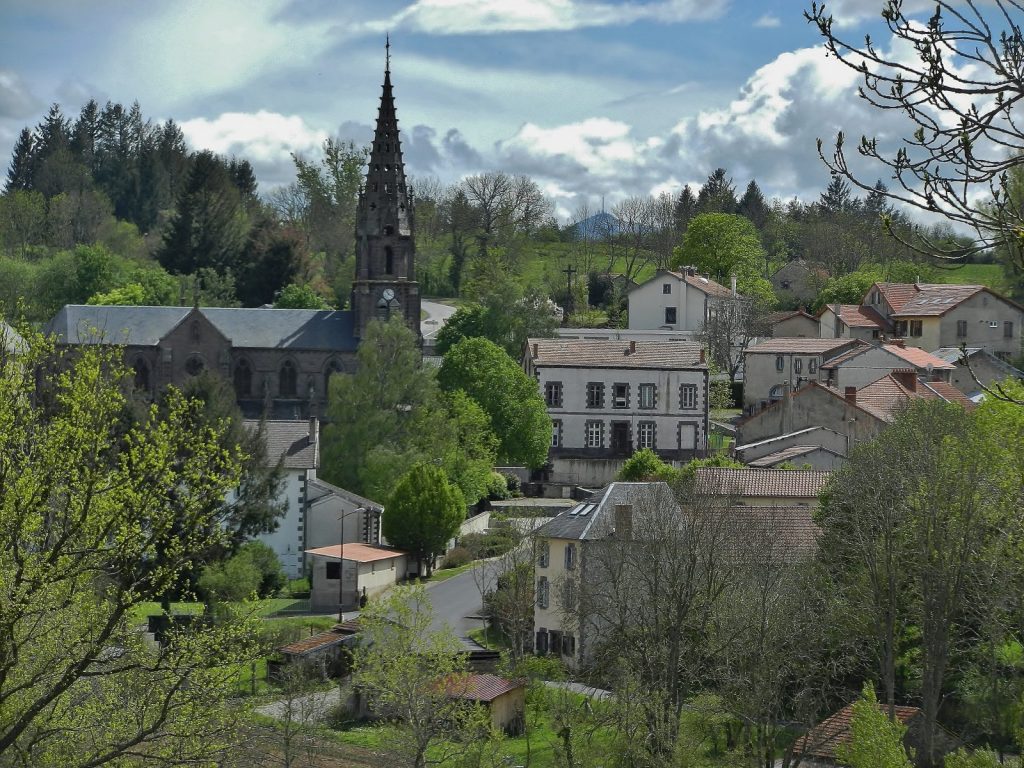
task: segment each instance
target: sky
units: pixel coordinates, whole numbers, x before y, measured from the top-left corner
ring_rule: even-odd
[[[697,186],[717,167],[725,167],[740,192],[753,177],[768,197],[816,199],[830,178],[815,149],[819,136],[828,146],[840,128],[855,138],[868,131],[902,136],[897,116],[879,114],[856,97],[857,75],[824,53],[817,30],[802,18],[808,0],[295,0],[1,0],[0,5],[0,154],[5,168],[19,130],[36,124],[55,101],[73,118],[88,99],[139,104],[147,118],[178,121],[191,147],[249,159],[264,193],[295,178],[291,153],[314,159],[327,136],[369,144],[385,67],[385,34],[391,36],[391,70],[407,169],[414,178],[435,177],[448,184],[468,174],[496,170],[531,175],[552,199],[563,221],[583,204],[596,211],[631,195],[677,193],[685,183]],[[881,47],[893,46],[878,18],[882,0],[837,0],[828,4],[839,30],[858,41],[868,32]],[[927,9],[927,3],[905,0],[906,10]]]

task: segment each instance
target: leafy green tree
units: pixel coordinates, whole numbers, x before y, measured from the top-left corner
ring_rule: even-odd
[[[651,449],[646,448],[635,452],[623,465],[617,476],[617,480],[629,482],[660,480],[672,480],[678,471],[665,462]]]
[[[675,250],[675,266],[692,265],[709,274],[720,282],[728,283],[733,274],[742,279],[763,277],[764,250],[756,229],[749,220],[740,215],[721,213],[709,213],[696,216],[689,224],[681,246]]]
[[[383,519],[382,534],[392,545],[410,552],[428,577],[432,571],[434,558],[444,552],[447,542],[453,538],[466,514],[465,501],[460,489],[449,481],[443,470],[438,467],[425,464],[417,464],[400,479],[387,503],[387,513]]]
[[[197,584],[200,593],[208,603],[219,602],[236,602],[245,600],[256,595],[261,581],[259,572],[249,552],[239,552],[223,561],[213,563],[205,567],[201,573]]]
[[[474,504],[486,495],[497,455],[498,441],[491,429],[489,417],[479,405],[463,391],[457,390],[444,398],[444,437],[437,441],[438,454],[443,467],[451,480],[459,486],[468,505]]]
[[[109,291],[96,293],[90,297],[86,303],[92,305],[109,305],[144,306],[148,304],[144,287],[138,283],[129,283]]]
[[[481,338],[467,338],[452,347],[445,355],[438,373],[438,381],[444,391],[451,392],[462,390],[480,406],[490,419],[492,428],[499,441],[498,457],[501,462],[520,463],[536,468],[546,463],[550,437],[550,421],[537,385],[507,353],[491,341]]]
[[[852,706],[853,712],[850,727],[850,739],[848,743],[838,745],[836,749],[837,758],[852,768],[912,768],[912,764],[903,745],[903,737],[907,729],[901,723],[891,720],[879,705],[873,687],[866,683],[861,697]]]
[[[239,548],[238,554],[246,556],[250,558],[260,577],[257,590],[258,594],[262,597],[273,597],[287,585],[287,577],[278,557],[271,547],[260,541],[248,541]]]
[[[230,705],[241,666],[258,657],[256,620],[228,610],[218,623],[199,622],[177,631],[167,646],[151,648],[136,629],[137,612],[146,602],[157,600],[226,536],[217,516],[224,495],[239,482],[239,453],[223,448],[220,427],[195,424],[195,405],[178,394],[170,396],[163,412],[153,407],[141,421],[124,430],[125,397],[121,385],[127,375],[118,349],[90,345],[66,356],[23,328],[28,345],[19,359],[0,357],[0,541],[0,720],[0,751],[7,765],[71,768],[138,761],[208,763],[233,743],[240,726]],[[38,371],[53,371],[39,386]]]
[[[852,272],[845,275],[828,279],[811,308],[815,313],[828,304],[859,304],[870,288],[878,279],[874,273],[860,272]]]
[[[275,308],[294,309],[314,309],[321,310],[330,308],[326,301],[311,288],[307,285],[300,285],[292,283],[283,288],[274,304]]]
[[[689,223],[697,214],[697,198],[693,193],[689,185],[685,185],[676,201],[674,208],[674,224],[678,233],[684,233]]]

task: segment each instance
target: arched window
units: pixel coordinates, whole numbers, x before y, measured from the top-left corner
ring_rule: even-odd
[[[286,360],[281,366],[279,374],[279,395],[286,397],[292,397],[296,396],[297,390],[297,371],[295,365],[290,360]]]
[[[134,372],[134,385],[135,389],[149,392],[150,388],[150,373],[148,364],[141,358],[137,358],[133,366]]]
[[[330,380],[333,375],[342,373],[342,366],[335,360],[329,361],[329,363],[325,371],[324,378],[324,386],[323,390],[325,399],[328,397],[329,393]]]
[[[394,253],[392,247],[386,245],[385,250],[385,273],[389,275],[394,273]]]
[[[235,391],[237,397],[246,397],[251,395],[253,374],[252,368],[248,360],[242,359],[237,362],[234,370],[233,379]]]

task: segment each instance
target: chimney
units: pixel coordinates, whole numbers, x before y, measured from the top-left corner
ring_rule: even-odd
[[[632,539],[632,509],[631,505],[625,504],[618,504],[614,506],[615,522],[615,532],[616,538],[623,540],[628,540]]]
[[[734,273],[731,277],[731,292],[733,297],[737,297],[737,278]]]
[[[628,354],[635,354],[636,352],[636,342],[635,340],[631,340],[630,339],[629,344]]]
[[[695,276],[696,274],[696,270],[695,268],[691,266],[687,266],[685,269],[685,274],[689,276]]]
[[[532,357],[537,359],[538,355],[539,347],[538,343],[533,343],[532,346]]]
[[[318,418],[315,416],[311,416],[309,420],[309,426],[308,435],[310,444],[316,444],[318,437]]]
[[[846,386],[844,392],[844,398],[848,404],[856,406],[857,402],[857,392],[856,387],[850,386]]]
[[[917,372],[913,369],[898,369],[891,372],[892,377],[898,381],[899,383],[912,392],[916,392],[917,386]]]

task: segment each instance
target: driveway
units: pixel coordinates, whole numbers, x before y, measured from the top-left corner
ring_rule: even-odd
[[[421,300],[421,309],[428,315],[421,322],[421,334],[424,339],[432,339],[448,319],[456,311],[456,307],[428,300]]]
[[[446,580],[429,584],[427,587],[434,615],[430,631],[439,631],[447,624],[467,649],[478,649],[482,647],[467,637],[470,630],[482,628],[483,624],[479,616],[482,608],[480,592],[473,575],[482,566],[478,566]]]

